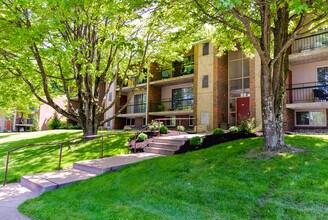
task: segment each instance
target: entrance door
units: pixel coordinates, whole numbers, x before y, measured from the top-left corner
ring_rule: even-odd
[[[241,98],[237,98],[237,124],[239,124],[245,117],[249,117],[250,115],[250,106],[249,97],[243,97]]]
[[[11,121],[8,119],[6,122],[6,130],[9,131],[11,130]]]
[[[125,105],[127,101],[127,96],[125,95],[121,95],[120,100],[120,107]],[[127,108],[123,109],[124,110],[120,113],[122,114],[126,114],[127,112]]]

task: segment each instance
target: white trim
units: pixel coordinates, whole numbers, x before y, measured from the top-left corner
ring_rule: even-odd
[[[326,109],[317,109],[319,110],[313,109],[305,109],[303,110],[295,110],[294,113],[294,123],[295,127],[327,127],[327,120]],[[323,112],[324,114],[324,123],[325,125],[298,125],[297,122],[296,113],[298,112]]]

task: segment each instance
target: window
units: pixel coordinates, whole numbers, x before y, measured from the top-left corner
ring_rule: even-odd
[[[109,92],[108,95],[108,101],[112,101],[112,92]]]
[[[189,110],[193,109],[194,100],[193,87],[186,87],[188,88],[184,88],[174,89],[172,91],[172,110]]]
[[[189,115],[189,125],[191,128],[194,124],[194,119],[193,115]]]
[[[147,124],[146,118],[141,119],[143,120],[142,126],[143,124],[144,128]]]
[[[145,94],[137,94],[139,95],[134,95],[134,103],[133,105],[134,109],[133,113],[144,113],[146,110],[147,95]]]
[[[202,88],[208,88],[208,82],[209,76],[208,75],[204,75],[202,78]]]
[[[110,129],[111,125],[111,121],[108,121],[107,123],[107,127],[109,127]]]
[[[133,118],[127,118],[126,121],[126,125],[131,126],[131,127],[135,126],[135,119]]]
[[[328,66],[324,67],[321,67],[317,68],[317,77],[319,87],[321,85],[327,85],[328,83]],[[325,93],[328,93],[328,89],[327,87],[323,87],[320,89],[324,90]]]
[[[204,43],[203,46],[203,50],[202,53],[203,51],[202,55],[208,55],[209,53],[209,43]]]
[[[166,117],[167,119],[171,119],[169,120],[165,120],[166,126],[169,127],[174,127],[176,125],[176,121],[175,117]]]
[[[324,111],[299,111],[298,113],[297,111],[295,115],[296,119],[296,126],[326,126],[326,112]]]

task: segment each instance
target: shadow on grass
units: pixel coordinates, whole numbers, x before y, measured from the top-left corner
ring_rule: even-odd
[[[43,146],[27,147],[11,153],[7,182],[11,182],[18,181],[21,176],[26,174],[43,172],[55,170],[58,166],[60,146],[56,145],[51,146]],[[64,144],[63,149],[62,168],[71,167],[74,162],[84,160],[99,158],[101,154],[101,138],[97,138],[97,139],[86,141],[81,140],[73,144]],[[8,143],[4,143],[0,149],[0,174],[0,183],[2,183],[4,173],[7,150],[27,144],[45,143],[49,144],[50,143],[63,142],[81,136],[81,132],[69,132],[67,133],[53,134],[33,139],[26,139]],[[129,152],[129,149],[126,144],[131,136],[130,134],[124,134],[120,135],[114,136],[104,138],[104,156],[110,156]]]

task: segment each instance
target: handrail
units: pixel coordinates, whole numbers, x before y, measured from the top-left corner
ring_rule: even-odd
[[[93,139],[101,137],[102,139],[101,149],[100,158],[103,158],[104,144],[104,137],[108,136],[112,136],[116,134],[103,134],[101,135],[94,135],[84,136],[76,138],[74,138],[64,142],[57,142],[41,144],[27,144],[8,150],[7,153],[6,163],[4,176],[3,187],[4,185],[5,187],[8,174],[9,165],[10,153],[19,150],[23,148],[29,147],[48,146],[54,146],[59,145],[60,147],[59,158],[57,171],[61,170],[62,154],[63,145],[71,143],[71,144],[76,144],[76,142],[74,143],[72,142],[78,140],[82,139],[80,140],[82,141],[88,139]]]

